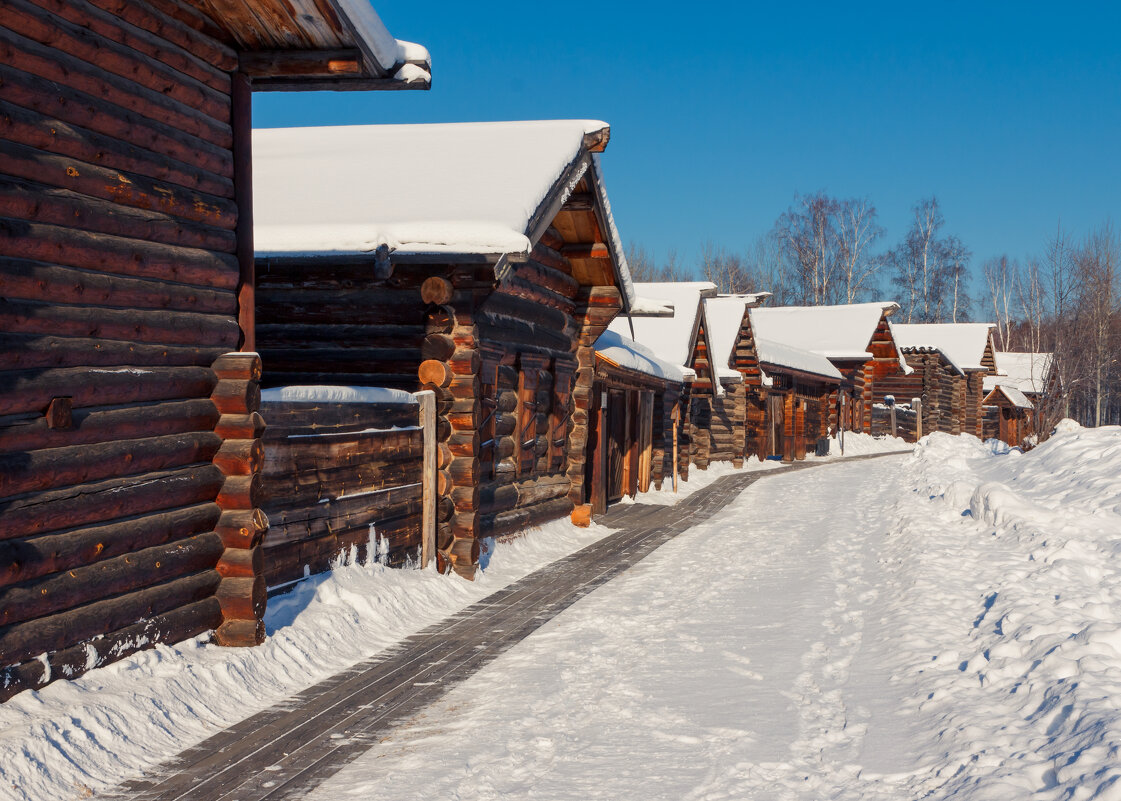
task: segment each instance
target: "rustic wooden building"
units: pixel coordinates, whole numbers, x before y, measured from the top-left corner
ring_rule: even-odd
[[[692,377],[692,371],[659,359],[650,350],[615,331],[608,330],[596,341],[596,369],[592,397],[592,411],[589,431],[586,482],[591,514],[602,514],[609,504],[627,496],[633,497],[654,487],[661,490],[664,481],[673,482],[675,477],[676,425],[682,413],[682,392],[686,379]]]
[[[995,406],[989,411],[988,395],[998,386],[1008,387],[1022,394],[1032,406],[1024,412],[1024,419],[1018,431],[1020,440],[1008,444],[1018,445],[1023,440],[1035,441],[1045,430],[1048,423],[1053,423],[1061,410],[1055,409],[1055,400],[1058,396],[1058,377],[1052,353],[1010,352],[995,351],[994,355],[995,375],[985,375],[983,385],[986,422],[984,437],[999,436],[1000,415]],[[1047,420],[1049,410],[1052,418]]]
[[[907,403],[914,397],[922,400],[922,432],[926,434],[938,431],[953,434],[967,433],[979,437],[983,434],[982,402],[985,395],[983,385],[985,376],[996,374],[991,323],[959,323],[955,324],[892,324],[895,338],[913,372],[907,375],[897,375],[882,383],[886,394],[892,394],[899,403]]]
[[[5,0],[0,18],[0,519],[0,699],[58,677],[69,677],[157,642],[179,640],[214,628],[221,644],[251,644],[261,640],[264,597],[257,546],[265,521],[255,510],[260,421],[254,414],[260,365],[255,356],[224,356],[228,351],[252,350],[252,332],[243,325],[251,308],[253,258],[250,171],[250,98],[252,90],[318,88],[428,88],[427,52],[389,36],[371,8],[355,0],[301,5],[300,13],[275,0],[235,3],[183,0],[85,1]]]
[[[881,388],[893,377],[907,373],[909,369],[896,343],[888,318],[899,306],[889,301],[828,306],[759,308],[752,316],[756,337],[790,348],[823,356],[843,375],[830,409],[827,430],[834,432],[841,430],[871,433],[872,405],[882,400],[885,391]]]
[[[593,120],[259,130],[255,134],[256,235],[258,240],[256,334],[264,365],[263,385],[342,385],[434,391],[438,397],[440,517],[437,536],[441,562],[472,578],[486,541],[568,513],[585,504],[585,458],[595,370],[594,343],[618,312],[634,304],[629,274],[604,187],[599,158],[610,136],[607,125]]]
[[[1034,405],[1022,392],[1014,387],[999,384],[986,394],[982,402],[984,413],[984,427],[990,429],[983,432],[984,438],[997,438],[1014,448],[1024,444],[1030,433],[1031,415],[1034,410]]]
[[[612,323],[610,330],[624,336],[631,336],[660,359],[687,370],[687,377],[682,396],[680,417],[677,423],[678,445],[678,474],[687,480],[690,464],[705,470],[711,458],[711,428],[714,399],[719,398],[721,403],[726,393],[721,379],[735,383],[743,382],[738,372],[727,368],[722,371],[715,370],[708,359],[709,345],[704,316],[703,299],[716,296],[716,285],[710,282],[652,282],[634,284],[635,292],[642,299],[672,306],[672,316],[629,317],[621,316]]]

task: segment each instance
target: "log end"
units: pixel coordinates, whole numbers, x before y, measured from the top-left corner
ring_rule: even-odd
[[[265,639],[265,627],[263,621],[257,620],[229,620],[222,623],[215,632],[214,640],[218,645],[228,647],[251,647],[262,644]]]

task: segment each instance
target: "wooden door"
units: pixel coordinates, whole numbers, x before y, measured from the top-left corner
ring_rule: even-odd
[[[783,449],[785,425],[783,398],[782,394],[770,394],[767,399],[768,409],[768,435],[767,456],[781,455]]]
[[[606,420],[607,450],[607,467],[606,478],[608,503],[619,500],[623,496],[625,487],[625,465],[627,454],[627,433],[628,413],[626,392],[617,390],[609,390]]]
[[[606,390],[601,382],[595,382],[593,386],[592,407],[589,419],[587,449],[587,459],[585,463],[585,496],[592,507],[592,513],[597,515],[605,513],[607,508],[607,450],[606,429],[607,425]]]
[[[653,439],[654,393],[650,391],[645,391],[640,394],[638,421],[638,448],[639,458],[638,481],[638,492],[648,492],[652,478],[653,454]]]

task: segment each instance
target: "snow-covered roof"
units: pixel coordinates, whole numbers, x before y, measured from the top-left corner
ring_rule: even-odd
[[[621,244],[611,216],[597,158],[584,158],[586,137],[605,134],[609,127],[602,121],[564,120],[449,124],[341,126],[254,130],[254,233],[256,253],[267,256],[372,254],[383,243],[397,254],[511,255],[527,258],[532,247],[529,228],[543,202],[556,195],[561,179],[567,179],[566,194],[586,175],[604,205],[609,240],[628,305],[635,300]]]
[[[960,372],[985,369],[982,362],[993,325],[989,323],[946,323],[904,324],[900,323],[891,325],[897,345],[902,350],[935,350],[940,352],[954,368]]]
[[[610,323],[609,330],[630,338],[632,323],[634,327],[634,339],[654,353],[658,358],[677,365],[687,366],[692,356],[693,338],[697,325],[697,317],[702,297],[715,297],[716,285],[710,282],[634,283],[635,293],[642,298],[671,303],[674,310],[673,317],[627,317],[621,314]]]
[[[755,294],[727,295],[703,299],[706,329],[711,363],[719,368],[731,368],[733,352],[740,329],[744,313],[747,308],[755,306],[771,293],[753,293]]]
[[[994,352],[994,358],[998,375],[984,377],[984,388],[987,393],[998,385],[1014,388],[1025,394],[1041,394],[1045,391],[1052,364],[1053,357],[1051,353]]]
[[[595,344],[596,354],[616,365],[659,378],[675,382],[682,382],[693,375],[693,371],[659,358],[650,349],[615,331],[609,329],[598,338]]]
[[[338,7],[349,19],[355,33],[375,59],[383,72],[395,80],[407,83],[431,83],[431,60],[428,50],[419,44],[395,39],[389,32],[368,0],[335,0]]]
[[[756,337],[765,339],[793,348],[817,353],[830,359],[841,360],[865,360],[872,357],[869,347],[881,316],[886,311],[894,311],[899,305],[889,302],[867,303],[827,306],[759,308],[752,311],[752,320]]]
[[[986,396],[983,401],[984,405],[991,405],[992,397],[996,392],[1000,392],[1011,402],[1014,407],[1029,410],[1034,409],[1034,404],[1018,389],[1014,387],[1003,385],[996,385]]]
[[[757,336],[755,342],[758,359],[763,364],[821,376],[837,380],[842,378],[841,373],[827,358],[817,353],[793,347]],[[753,317],[756,310],[752,310]]]

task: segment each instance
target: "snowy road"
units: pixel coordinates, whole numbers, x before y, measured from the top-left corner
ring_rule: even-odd
[[[458,799],[527,798],[620,799],[825,798],[868,789],[861,767],[874,766],[873,783],[921,770],[922,732],[897,712],[903,699],[882,665],[893,640],[892,619],[879,613],[878,588],[887,584],[879,554],[893,520],[889,514],[900,494],[900,456],[771,477],[752,486],[715,517],[664,546],[638,566],[568,610],[321,786],[313,798]]]

